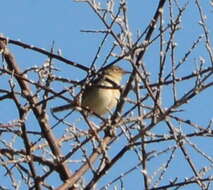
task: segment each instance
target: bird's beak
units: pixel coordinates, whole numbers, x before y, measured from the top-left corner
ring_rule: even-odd
[[[123,69],[123,74],[130,74],[131,72],[124,70]]]

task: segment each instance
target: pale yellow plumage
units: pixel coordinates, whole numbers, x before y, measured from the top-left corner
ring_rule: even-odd
[[[83,92],[82,97],[81,105],[83,108],[87,108],[93,112],[99,115],[102,115],[106,113],[106,112],[110,112],[117,104],[120,97],[120,90],[118,87],[121,81],[123,75],[127,72],[117,66],[110,66],[109,68],[105,69],[100,77],[91,85],[86,87],[85,91]],[[69,109],[73,107],[71,104],[67,104],[62,106],[56,107],[52,109],[53,112],[57,112]]]

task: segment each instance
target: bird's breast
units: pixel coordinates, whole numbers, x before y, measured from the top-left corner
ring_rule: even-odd
[[[82,105],[83,107],[87,107],[92,111],[99,115],[102,115],[106,113],[106,112],[110,112],[117,104],[120,97],[120,93],[119,89],[113,89],[98,87],[90,87],[90,88],[86,90],[82,97]],[[107,84],[104,84],[106,86],[112,86],[112,84]]]

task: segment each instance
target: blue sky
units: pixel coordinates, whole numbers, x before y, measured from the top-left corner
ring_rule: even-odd
[[[80,32],[81,30],[92,29],[104,29],[103,25],[89,7],[84,3],[79,3],[69,0],[60,1],[56,0],[2,0],[0,13],[1,23],[0,33],[14,40],[20,40],[28,44],[34,45],[38,47],[50,50],[53,41],[54,41],[56,50],[60,49],[63,56],[73,61],[89,66],[93,59],[102,38],[100,34],[91,34]],[[178,45],[176,57],[177,61],[182,59],[187,51],[200,34],[204,34],[198,23],[199,18],[197,9],[194,4],[190,4],[182,18],[182,30],[177,32],[176,41]],[[158,1],[154,0],[143,1],[135,0],[134,1],[128,0],[128,7],[129,24],[132,31],[134,41],[137,35],[137,30],[143,31],[150,19],[153,15]],[[201,125],[206,125],[212,117],[213,109],[213,103],[212,99],[213,91],[211,88],[198,96],[189,103],[183,114],[186,118],[189,117]],[[34,65],[41,65],[48,58],[33,51],[23,49],[12,44],[10,47],[15,55],[18,63],[23,69],[28,68]],[[209,66],[208,56],[203,43],[201,43],[188,60],[189,64],[183,68],[179,74],[191,72],[200,56],[206,58],[206,66]],[[155,72],[159,61],[159,53],[157,50],[157,45],[153,45],[145,55],[144,59],[150,72]],[[85,74],[56,60],[56,67],[60,69],[59,75],[67,77],[71,79],[81,79]],[[212,35],[213,27],[211,23],[213,19],[213,7],[210,6],[209,1],[203,0],[202,5],[207,18],[208,29]],[[10,111],[12,105],[8,102],[1,103],[7,113],[4,118],[0,118],[0,122],[7,122],[16,117],[16,113]],[[128,177],[131,182],[127,187],[138,187],[138,181],[142,180],[141,176],[129,175]],[[122,164],[128,162],[132,162],[131,166],[135,165],[137,161],[130,159],[135,153],[130,153],[123,159]],[[169,92],[166,91],[162,103],[169,106]],[[184,94],[184,89],[191,85],[186,82],[179,90],[179,95]],[[107,176],[103,181],[110,181],[111,178],[119,174],[113,171],[108,180]],[[213,146],[202,144],[201,149],[209,150]],[[100,67],[103,59],[100,57],[97,62],[97,67]],[[119,165],[111,170],[119,170],[123,168],[123,165]],[[181,176],[182,168],[175,168]],[[158,74],[153,74],[152,78],[154,82]],[[120,144],[112,148],[119,151]],[[0,85],[2,86],[7,85],[1,80]],[[3,174],[0,167],[0,176]],[[129,69],[128,65],[123,66]],[[106,183],[102,182],[100,186]],[[143,186],[141,181],[140,187]],[[195,162],[199,162],[198,158]],[[156,162],[154,168],[157,167]]]

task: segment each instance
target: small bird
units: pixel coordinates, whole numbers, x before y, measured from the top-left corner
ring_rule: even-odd
[[[123,75],[128,73],[130,73],[117,66],[110,66],[102,71],[102,72],[97,78],[97,79],[92,82],[92,84],[86,86],[81,98],[81,104],[80,102],[81,107],[86,108],[92,112],[96,114],[101,116],[108,112],[110,112],[117,104],[120,98],[120,90],[119,86],[122,79]],[[59,106],[52,109],[52,112],[60,112],[74,107],[73,104],[67,104],[65,105]]]

